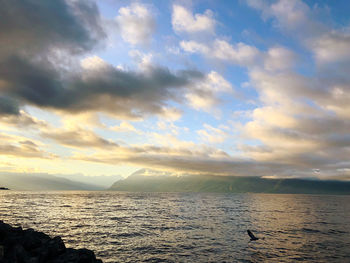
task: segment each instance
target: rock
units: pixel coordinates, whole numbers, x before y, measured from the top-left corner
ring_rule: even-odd
[[[33,229],[29,229],[24,231],[24,239],[23,246],[28,250],[32,250],[37,248],[41,246],[42,245],[44,240],[50,241],[50,237],[44,234],[45,235],[39,235],[44,233],[35,232]]]
[[[60,236],[52,238],[45,234],[31,229],[24,230],[20,227],[13,227],[0,220],[0,263],[80,263],[102,263],[102,260],[97,259],[93,251],[86,249],[78,249],[66,248],[64,243]]]
[[[4,256],[4,247],[2,246],[0,246],[0,260],[2,260]]]
[[[61,237],[58,236],[48,241],[46,245],[48,250],[48,257],[50,258],[54,258],[64,253],[66,249],[66,248],[61,238]]]

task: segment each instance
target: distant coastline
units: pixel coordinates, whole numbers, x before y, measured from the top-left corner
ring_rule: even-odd
[[[260,193],[283,194],[311,194],[350,195],[350,182],[336,181],[297,179],[270,179],[258,177],[222,176],[200,175],[190,175],[177,177],[175,176],[144,176],[142,170],[128,177],[113,184],[109,190],[119,191],[142,192],[202,192],[225,193]]]
[[[0,187],[0,190],[11,190],[8,188],[4,187]]]

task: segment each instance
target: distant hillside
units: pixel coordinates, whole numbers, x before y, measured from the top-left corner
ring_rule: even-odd
[[[0,185],[11,189],[12,190],[102,190],[103,188],[94,185],[75,181],[46,174],[28,174],[6,173],[0,173]]]
[[[81,174],[57,174],[56,177],[69,179],[70,180],[83,183],[97,186],[105,189],[111,187],[112,184],[117,181],[123,178],[121,175],[109,175],[111,176],[104,175],[92,176],[88,176]]]
[[[123,180],[118,181],[111,186],[110,190],[120,191],[143,192],[219,192],[244,193],[248,192],[257,193],[281,193],[304,194],[350,194],[350,182],[332,181],[309,180],[303,179],[265,179],[257,177],[216,176],[202,175],[192,175],[176,177],[177,176],[160,176],[140,175],[140,173],[136,173]]]

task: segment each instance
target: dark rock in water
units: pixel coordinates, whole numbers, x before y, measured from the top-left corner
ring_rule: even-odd
[[[60,237],[51,238],[47,235],[43,233],[35,231],[31,229],[24,230],[20,227],[13,227],[0,220],[0,263],[77,263],[102,263],[102,260],[97,259],[93,251],[86,249],[78,249],[66,248],[64,243]]]
[[[8,188],[4,187],[0,187],[0,190],[11,190]]]

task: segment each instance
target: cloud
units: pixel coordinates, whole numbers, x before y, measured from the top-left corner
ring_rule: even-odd
[[[141,52],[138,50],[131,50],[129,53],[130,57],[137,63],[139,69],[143,71],[145,71],[149,69],[149,68],[152,64],[153,55],[151,53],[147,53],[145,54]]]
[[[188,10],[184,7],[176,4],[173,6],[172,21],[172,25],[175,32],[179,33],[183,32],[188,33],[204,33],[202,32],[210,33],[214,33],[215,29],[216,22],[213,16],[213,12],[210,10],[206,10],[204,14],[193,14]]]
[[[95,49],[105,38],[100,16],[96,4],[90,1],[66,1],[60,0],[50,4],[36,3],[26,0],[8,2],[0,12],[3,21],[0,27],[0,45],[4,47],[0,52],[0,114],[19,114],[19,110],[26,105],[30,105],[45,109],[56,110],[73,113],[102,111],[126,119],[139,119],[150,115],[167,116],[171,112],[176,113],[167,104],[173,99],[180,103],[184,101],[182,94],[191,82],[199,80],[203,77],[200,72],[192,70],[179,71],[175,73],[164,67],[153,66],[150,61],[143,63],[141,71],[128,71],[120,69],[95,56],[86,57],[82,61],[78,59]],[[134,4],[128,7],[121,8],[119,17],[120,23],[129,23],[136,25],[136,40],[147,38],[145,34],[141,32],[147,24],[144,20],[150,19],[150,14],[146,7],[139,4]],[[36,10],[35,16],[25,10]],[[125,30],[131,29],[125,24]]]
[[[89,50],[96,45],[99,40],[105,36],[101,26],[99,13],[96,4],[89,0],[63,1],[65,0],[51,1],[46,3],[42,2],[35,2],[28,0],[16,0],[3,2],[0,12],[1,21],[0,30],[0,43],[2,47],[0,53],[0,58],[12,54],[31,55],[41,53],[46,53],[55,49],[64,50],[73,53]]]
[[[151,41],[153,33],[154,33],[156,24],[154,18],[150,12],[149,7],[145,5],[138,3],[134,3],[129,6],[120,8],[118,12],[120,14],[116,17],[116,21],[121,32],[122,38],[127,42],[134,45],[139,44],[147,44]]]
[[[50,139],[54,140],[60,144],[70,147],[79,148],[104,148],[102,149],[110,148],[114,148],[120,146],[116,143],[105,139],[97,135],[92,131],[87,129],[75,128],[76,129],[65,130],[61,130],[57,129],[53,130],[49,130],[41,132],[41,137]]]
[[[105,129],[106,125],[101,121],[101,116],[102,118],[103,114],[95,112],[83,112],[76,114],[66,114],[66,112],[58,111],[53,111],[56,115],[56,117],[60,118],[60,122],[64,128],[68,130],[81,129],[87,129],[100,128]]]
[[[262,67],[269,71],[283,71],[288,70],[294,67],[297,60],[297,56],[293,51],[281,46],[274,46],[268,49],[266,52],[259,50],[255,47],[240,42],[235,44],[231,44],[224,40],[216,39],[211,43],[206,43],[206,44],[194,41],[181,41],[180,45],[183,50],[190,53],[198,53],[203,55],[208,58],[238,65],[250,68]]]
[[[25,112],[26,111],[21,110],[17,112],[19,113],[7,115],[0,115],[0,123],[3,123],[7,125],[14,126],[17,128],[37,128],[39,129],[48,127],[48,124],[44,121],[40,120],[35,117],[32,116]]]
[[[348,49],[348,30],[344,28],[334,29],[317,19],[316,10],[311,8],[301,1],[297,0],[288,1],[282,0],[272,2],[268,1],[249,0],[248,4],[262,12],[263,20],[272,19],[276,27],[300,42],[313,56],[314,60],[307,63],[314,63],[315,70],[312,74],[304,75],[296,70],[296,62],[301,63],[298,57],[293,51],[281,46],[273,46],[265,51],[256,49],[243,59],[241,54],[249,54],[240,50],[238,44],[231,44],[226,41],[221,42],[221,45],[215,43],[218,39],[210,43],[203,43],[191,41],[183,41],[180,45],[187,52],[201,54],[208,58],[239,65],[248,68],[249,86],[257,91],[259,100],[256,107],[247,118],[249,119],[236,126],[240,132],[241,143],[237,145],[237,150],[241,151],[242,155],[258,164],[271,169],[271,174],[276,172],[275,168],[277,164],[285,165],[285,170],[278,171],[277,176],[308,176],[328,178],[333,175],[341,178],[342,169],[350,167],[347,158],[350,150],[348,133],[350,113],[350,109],[347,102],[350,97],[349,82],[347,66],[350,61]],[[314,174],[315,169],[320,172]]]
[[[202,54],[207,58],[248,67],[249,84],[258,92],[260,105],[252,112],[250,121],[246,124],[242,124],[242,135],[248,142],[239,148],[250,161],[237,162],[231,157],[221,157],[215,160],[214,166],[218,169],[218,173],[227,172],[234,173],[242,167],[248,170],[244,174],[255,173],[248,166],[259,166],[259,174],[278,173],[286,175],[301,175],[307,170],[312,171],[315,165],[324,173],[330,174],[332,170],[340,168],[347,159],[343,157],[348,153],[348,137],[345,132],[348,126],[345,122],[350,111],[346,103],[349,94],[345,79],[341,83],[339,79],[331,78],[330,73],[325,76],[305,76],[293,71],[298,57],[293,51],[281,46],[273,46],[265,50],[259,50],[255,47],[244,43],[233,43],[216,38],[211,42],[183,41],[179,44],[185,52]],[[300,38],[303,44],[312,51],[318,64],[337,63],[346,59],[347,45],[347,37],[344,32],[331,30],[313,19],[312,9],[300,1],[280,1],[270,4],[264,1],[249,1],[250,4],[262,11],[264,19],[274,19],[275,26]],[[123,162],[176,169],[175,165],[184,164],[184,169],[202,171],[200,164],[206,169],[211,170],[211,168],[203,164],[207,160],[205,154],[193,157],[188,145],[180,150],[173,146],[161,147],[147,146],[118,148],[125,154],[117,157],[107,156],[101,153],[93,156],[81,156],[82,159],[111,163],[116,162]],[[218,93],[228,93],[228,89],[216,90],[215,87],[229,87],[222,82],[215,86],[207,76],[202,76],[201,81],[194,81],[192,76],[178,90],[182,91],[187,102],[196,109],[208,111],[220,102]],[[84,66],[84,71],[106,76],[105,72],[112,66],[95,59],[96,67]],[[207,140],[214,142],[216,130],[207,127],[198,133]],[[158,109],[152,113],[161,112],[169,106],[163,103],[173,92],[158,101]],[[180,32],[195,33],[180,27],[177,29],[173,29]],[[196,21],[196,16],[185,10],[190,18]],[[258,145],[250,145],[248,140],[253,140]],[[333,135],[327,131],[327,126],[331,127]],[[137,73],[144,76],[151,72]],[[167,136],[168,141],[177,141]],[[138,106],[141,101],[133,100]],[[83,76],[84,82],[90,78]],[[182,100],[178,96],[174,101]],[[218,168],[219,162],[224,168]],[[103,105],[110,105],[103,100]],[[139,55],[141,63],[143,58]]]
[[[6,97],[0,97],[0,116],[3,115],[18,115],[19,113],[19,105],[18,107],[16,100],[15,102],[12,98]],[[1,83],[0,85],[1,87]]]
[[[157,128],[162,131],[166,131],[172,134],[173,135],[179,135],[181,131],[182,132],[189,132],[189,128],[185,126],[183,127],[178,126],[174,124],[172,120],[161,120],[157,122]],[[157,139],[156,140],[157,142]]]
[[[295,32],[303,39],[304,43],[313,53],[319,65],[350,60],[349,51],[350,53],[350,36],[347,28],[336,29],[332,29],[327,25],[323,23],[316,18],[315,11],[300,0],[286,1],[288,0],[281,0],[271,6],[271,16],[276,18],[279,24],[291,32]]]
[[[243,43],[238,43],[234,45],[229,44],[226,40],[215,39],[212,43],[207,44],[201,43],[194,41],[181,41],[180,44],[181,48],[187,52],[194,53],[200,53],[204,55],[209,58],[216,59],[229,62],[236,64],[245,66],[254,64],[258,58],[259,52],[255,47],[247,45]]]
[[[200,156],[204,158],[223,158],[229,157],[225,152],[205,145],[204,144],[198,145],[190,141],[182,141],[172,134],[144,133],[144,136],[150,136],[154,142],[153,144],[130,145],[123,143],[118,144],[112,141],[108,140],[97,134],[92,130],[75,127],[70,129],[45,129],[40,135],[42,138],[54,140],[58,145],[66,146],[81,150],[88,149],[94,149],[94,152],[81,152],[75,155],[74,159],[80,159],[84,160],[92,157],[93,161],[96,162],[108,163],[107,159],[105,160],[98,158],[105,158],[101,156],[117,156],[121,159],[128,159],[137,156],[144,157],[148,155],[155,156],[159,156],[159,158],[163,158],[167,156],[172,156],[175,158],[179,158]],[[204,126],[211,132],[217,132],[220,130],[208,125]],[[133,130],[129,125],[125,124],[118,127],[126,127],[127,130]]]
[[[0,32],[0,43],[2,47],[0,51],[0,86],[1,90],[0,113],[6,113],[19,114],[19,108],[23,103],[20,98],[25,97],[37,104],[45,104],[45,96],[49,100],[60,88],[61,74],[60,69],[54,62],[60,63],[59,57],[78,54],[92,50],[105,36],[100,23],[100,16],[96,4],[90,1],[69,1],[60,0],[48,3],[23,0],[18,0],[3,3],[0,12],[1,19]],[[19,101],[12,94],[18,92]],[[35,10],[35,14],[31,10]]]
[[[250,0],[246,2],[252,7],[261,11],[264,18],[266,19],[271,18],[275,20],[275,25],[283,31],[298,37],[303,43],[314,55],[319,66],[331,63],[338,63],[346,61],[350,62],[350,36],[348,28],[332,29],[317,17],[317,5],[311,8],[301,0],[279,0],[271,4],[265,1]]]
[[[181,97],[180,94],[176,95],[177,90],[184,90],[188,84],[202,78],[202,73],[195,71],[180,71],[175,74],[171,73],[167,68],[155,67],[150,66],[146,72],[123,71],[95,57],[82,61],[83,69],[79,72],[73,72],[65,79],[61,79],[60,73],[51,63],[42,61],[35,63],[19,58],[11,58],[0,65],[0,77],[5,83],[2,90],[8,96],[13,97],[22,102],[44,108],[58,109],[71,112],[94,111],[103,111],[112,113],[117,116],[124,118],[140,118],[149,114],[156,114],[161,115],[166,113],[166,101],[171,97]]]
[[[350,32],[344,32],[333,30],[323,34],[316,38],[310,40],[310,45],[315,55],[318,62],[322,64],[345,62],[350,62]]]
[[[208,112],[215,111],[214,107],[219,105],[221,102],[219,95],[224,93],[229,94],[233,92],[232,85],[219,74],[215,71],[211,71],[204,79],[193,84],[189,92],[185,96],[190,106],[197,110],[202,110]]]
[[[139,131],[137,131],[135,127],[131,124],[128,122],[124,121],[122,122],[118,125],[116,125],[110,128],[112,130],[118,132],[134,132],[139,133]]]
[[[344,162],[349,151],[349,140],[348,131],[350,127],[348,118],[329,109],[329,105],[335,102],[333,97],[329,95],[327,83],[321,90],[317,77],[306,78],[295,73],[273,73],[258,69],[250,72],[251,82],[258,92],[263,105],[255,109],[251,116],[252,120],[244,125],[241,135],[259,142],[257,146],[244,145],[240,147],[244,154],[260,162],[279,162],[288,163],[296,168],[306,167],[310,168],[317,167],[329,175],[333,172],[337,175],[336,169]]]
[[[280,46],[276,46],[269,49],[264,56],[264,68],[269,71],[283,71],[291,69],[295,66],[297,60],[297,56],[295,53],[288,49]]]
[[[50,159],[56,157],[54,154],[46,152],[40,148],[38,144],[33,141],[26,138],[25,137],[9,135],[0,132],[0,156],[8,156],[24,158],[37,158]]]
[[[99,57],[95,55],[96,56],[87,57],[81,60],[80,62],[81,68],[87,71],[102,71],[108,69],[111,65]]]
[[[284,27],[290,29],[295,29],[301,27],[299,26],[304,26],[308,27],[312,23],[309,18],[308,14],[310,14],[310,8],[306,4],[299,0],[279,0],[271,5],[269,11],[265,10],[270,13],[277,18],[280,24]]]
[[[245,152],[245,158],[234,157],[219,149],[202,144],[196,144],[190,141],[182,141],[170,134],[152,134],[156,143],[152,144],[135,145],[119,144],[107,140],[90,130],[81,129],[48,131],[40,135],[44,138],[50,138],[60,145],[71,147],[81,150],[87,149],[95,151],[83,151],[77,152],[69,159],[80,160],[96,163],[115,165],[120,165],[124,164],[169,170],[181,173],[191,172],[198,173],[207,173],[225,175],[242,175],[247,176],[251,175],[266,176],[310,176],[316,168],[319,172],[316,177],[336,175],[340,177],[342,169],[346,169],[350,166],[346,157],[349,152],[350,138],[345,136],[335,136],[325,131],[320,135],[304,135],[311,128],[316,127],[307,119],[305,123],[310,122],[309,127],[305,128],[301,123],[289,124],[284,128],[278,127],[275,123],[269,126],[259,121],[264,121],[263,117],[256,117],[256,119],[245,126],[246,134],[262,141],[262,145],[251,146],[244,144],[238,149]],[[213,139],[211,143],[219,143],[218,138],[227,138],[226,127],[217,128],[209,125],[204,125],[206,133],[198,132],[206,140]],[[328,139],[320,145],[319,140],[323,138]],[[343,125],[344,133],[348,127]],[[6,148],[7,152],[14,148]],[[322,129],[323,123],[317,128]]]
[[[258,50],[256,47],[241,43],[231,44],[224,40],[216,39],[212,43],[206,44],[193,41],[181,41],[180,44],[181,48],[187,52],[192,53],[198,53],[203,55],[207,58],[225,62],[239,65],[250,69],[259,68],[263,68],[268,71],[275,72],[291,70],[295,66],[298,56],[293,51],[281,46],[274,46],[265,51]]]
[[[311,96],[318,96],[319,90],[314,90],[315,84],[315,80],[303,76],[292,72],[283,72],[279,73],[271,72],[266,71],[260,68],[249,71],[250,82],[253,86],[258,92],[261,100],[265,103],[277,104],[284,105],[289,105],[294,104],[298,101],[305,99]]]
[[[177,134],[177,132],[172,132],[174,133],[173,134],[166,133],[168,134],[153,133],[151,134],[153,138],[153,144],[158,145],[159,145],[164,148],[167,148],[175,150],[178,149],[182,149],[184,153],[185,151],[187,156],[190,152],[195,151],[196,145],[194,142],[190,141],[179,140],[174,134]],[[179,128],[175,126],[171,125],[170,125],[173,130],[178,130]],[[166,130],[169,132],[169,129]]]
[[[184,173],[194,173],[216,175],[258,176],[261,176],[275,174],[281,174],[292,169],[288,164],[270,163],[259,163],[252,161],[230,157],[224,152],[207,147],[207,152],[199,152],[188,150],[185,152],[174,151],[174,149],[157,148],[157,151],[150,150],[145,152],[135,153],[129,155],[109,154],[79,155],[75,155],[75,159],[90,162],[104,163],[116,165],[125,164],[131,164],[149,168],[158,169],[175,172],[179,174]]]
[[[255,0],[247,0],[247,4],[251,7],[261,11],[263,19],[266,20],[270,18],[274,18],[277,20],[275,26],[283,30],[295,31],[301,29],[304,34],[306,32],[311,33],[316,33],[317,29],[319,28],[319,24],[312,19],[313,15],[311,10],[307,4],[300,0],[279,0],[275,1]],[[301,31],[298,32],[301,33]]]
[[[25,0],[16,0],[4,2],[0,12],[0,120],[3,130],[24,134],[29,138],[1,135],[0,151],[5,159],[9,156],[47,158],[58,157],[43,150],[43,145],[31,138],[54,142],[44,146],[62,150],[66,147],[78,150],[72,160],[76,159],[113,165],[124,164],[199,173],[278,176],[308,176],[325,177],[346,175],[350,168],[348,157],[350,153],[350,108],[349,104],[350,94],[349,81],[350,51],[349,30],[345,27],[332,28],[317,17],[316,6],[311,7],[299,0],[284,0],[270,1],[246,0],[249,5],[261,11],[263,19],[288,36],[299,41],[312,56],[305,74],[303,65],[297,54],[288,48],[277,44],[262,50],[248,43],[228,41],[218,37],[206,42],[181,40],[180,46],[185,52],[202,55],[213,62],[223,62],[226,66],[237,65],[245,68],[249,79],[241,88],[255,88],[258,98],[249,108],[241,123],[235,123],[231,131],[223,127],[214,127],[206,124],[195,134],[203,144],[179,140],[186,128],[176,126],[172,121],[178,120],[183,113],[178,105],[187,103],[193,109],[217,114],[217,108],[233,91],[233,87],[225,78],[215,71],[204,74],[196,70],[173,71],[153,64],[152,55],[135,50],[129,53],[139,67],[135,70],[117,67],[93,54],[96,49],[103,45],[106,37],[97,6],[91,1],[74,0],[42,2]],[[115,30],[128,43],[134,45],[144,45],[151,42],[155,29],[155,19],[149,6],[135,3],[120,9],[114,22]],[[214,34],[217,23],[211,11],[196,15],[180,5],[174,5],[172,17],[174,31],[179,34]],[[109,128],[115,131],[135,132],[144,136],[142,145],[128,145],[122,142],[117,143],[101,135]],[[158,129],[166,129],[169,134],[158,134],[150,132],[140,132],[125,119],[139,120],[149,116],[157,116],[149,122],[158,121]],[[28,105],[55,112],[52,123],[59,119],[64,127],[55,129],[44,121],[31,115]],[[236,148],[227,145],[221,146],[243,157],[238,158],[212,145],[227,142],[232,132],[241,139]],[[118,126],[108,127],[98,119],[101,114],[105,116],[124,119]],[[104,129],[100,135],[95,130],[95,126]]]
[[[175,121],[179,120],[182,116],[182,110],[177,108],[171,107],[163,107],[162,109],[162,113],[159,117],[164,120],[171,121]]]
[[[172,135],[153,134],[154,138],[158,145],[154,144],[135,145],[129,146],[125,144],[119,145],[106,140],[89,130],[78,129],[69,131],[62,129],[63,130],[49,131],[40,135],[44,138],[50,138],[60,145],[72,147],[83,150],[84,148],[89,149],[93,148],[95,152],[77,152],[70,158],[73,160],[114,165],[128,164],[154,168],[159,168],[179,172],[209,173],[213,174],[230,175],[266,175],[272,170],[274,166],[281,166],[278,164],[263,164],[255,163],[245,159],[238,159],[232,157],[222,150],[202,144],[198,145],[188,141],[182,141]],[[214,133],[223,135],[222,130],[213,127],[209,125],[205,125],[206,130],[214,136]]]
[[[223,143],[226,139],[228,136],[228,134],[224,131],[222,129],[216,128],[208,124],[205,124],[203,125],[205,129],[198,130],[197,133],[203,140],[213,144],[219,143]]]

